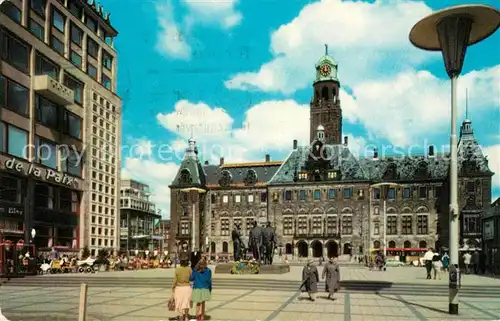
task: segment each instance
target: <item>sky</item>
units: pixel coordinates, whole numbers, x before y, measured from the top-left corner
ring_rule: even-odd
[[[115,42],[118,53],[118,93],[123,100],[122,177],[137,179],[150,185],[153,199],[165,218],[169,217],[170,192],[168,187],[176,173],[189,137],[195,137],[202,159],[216,164],[223,155],[226,163],[249,161],[264,161],[266,154],[270,154],[272,160],[282,160],[288,155],[296,138],[300,144],[307,144],[309,139],[309,110],[316,63],[328,44],[328,52],[338,64],[342,89],[340,96],[343,113],[343,135],[348,136],[350,149],[360,157],[369,154],[375,145],[389,155],[397,148],[421,154],[430,143],[436,145],[439,151],[447,151],[449,146],[450,85],[440,53],[421,51],[412,46],[408,39],[409,30],[419,20],[433,11],[464,2],[455,0],[399,1],[343,1],[337,0],[303,1],[260,0],[256,1],[227,0],[135,1],[130,6],[124,5],[128,0],[101,0],[105,10],[111,12],[111,22],[120,33]],[[490,169],[498,174],[493,177],[493,200],[500,195],[500,30],[488,39],[468,48],[463,71],[458,83],[459,125],[465,117],[466,103],[475,134],[489,159]],[[467,1],[467,3],[483,3],[498,7],[498,0]]]

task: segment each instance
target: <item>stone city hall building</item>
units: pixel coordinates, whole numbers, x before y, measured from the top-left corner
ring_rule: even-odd
[[[54,245],[60,251],[77,251],[87,244],[94,255],[100,247],[119,249],[119,185],[121,126],[121,99],[116,95],[117,55],[113,42],[117,34],[103,8],[93,1],[79,0],[10,0],[1,3],[0,20],[0,235],[5,240],[17,243],[19,239],[32,243],[40,250],[48,250]],[[35,229],[36,237],[32,240],[31,229]]]
[[[387,249],[444,247],[448,244],[449,161],[447,156],[436,154],[432,145],[425,155],[394,157],[380,155],[375,149],[371,158],[355,158],[349,149],[347,137],[342,140],[342,111],[339,96],[340,83],[337,77],[337,64],[327,53],[316,63],[316,78],[313,84],[313,96],[310,103],[310,146],[300,146],[294,141],[290,155],[283,161],[271,161],[269,155],[261,162],[226,164],[223,157],[218,165],[200,163],[195,141],[191,138],[180,168],[171,186],[171,230],[170,249],[174,250],[182,243],[190,244],[193,228],[197,248],[218,256],[232,255],[231,231],[236,224],[241,224],[243,235],[247,237],[253,221],[270,221],[277,230],[279,252],[304,257],[330,256],[365,253],[370,248],[383,248],[384,228],[387,235]],[[491,181],[492,173],[475,137],[469,119],[462,124],[458,149],[459,157],[459,182],[461,218],[461,242],[477,248],[481,245],[481,216],[491,202]],[[383,182],[397,183],[383,192],[372,185]],[[383,203],[384,196],[386,201],[386,223],[384,226]],[[194,187],[201,190],[191,192],[185,189]]]

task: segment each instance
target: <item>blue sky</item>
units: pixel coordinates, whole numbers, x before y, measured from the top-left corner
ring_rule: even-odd
[[[168,187],[182,158],[187,139],[193,132],[205,160],[216,163],[221,155],[229,162],[262,160],[268,152],[275,161],[288,155],[294,138],[306,144],[309,134],[308,105],[311,97],[315,63],[324,52],[324,43],[328,44],[330,54],[339,63],[339,75],[342,86],[343,132],[348,136],[351,148],[363,155],[375,145],[392,153],[396,147],[422,152],[426,143],[437,144],[439,150],[447,148],[449,127],[449,85],[440,54],[419,51],[409,44],[408,35],[411,25],[430,12],[464,1],[344,1],[334,0],[312,1],[252,1],[224,0],[144,1],[128,6],[122,1],[102,0],[104,8],[112,13],[111,20],[120,33],[115,43],[119,53],[118,70],[118,91],[123,100],[123,174],[151,184],[156,202],[167,217],[170,199]],[[487,40],[468,49],[463,74],[459,82],[460,121],[464,118],[466,88],[468,93],[469,117],[472,121],[478,139],[489,158],[492,170],[500,172],[500,31]],[[494,178],[494,196],[500,196],[500,180],[498,174]],[[466,2],[495,5],[496,0]]]

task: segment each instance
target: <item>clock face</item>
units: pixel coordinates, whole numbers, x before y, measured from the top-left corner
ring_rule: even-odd
[[[328,65],[324,65],[320,67],[320,74],[323,76],[327,76],[329,75],[331,71],[331,67]]]

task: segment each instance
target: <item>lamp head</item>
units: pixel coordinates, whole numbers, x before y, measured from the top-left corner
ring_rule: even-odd
[[[461,72],[466,51],[467,46],[473,45],[485,39],[495,32],[500,26],[500,12],[495,8],[485,5],[457,5],[436,12],[424,18],[415,24],[410,33],[409,38],[411,43],[418,48],[430,51],[441,51],[443,56],[447,73],[450,77],[457,77]]]
[[[33,239],[34,239],[36,235],[36,231],[33,227],[31,230],[31,235]]]

